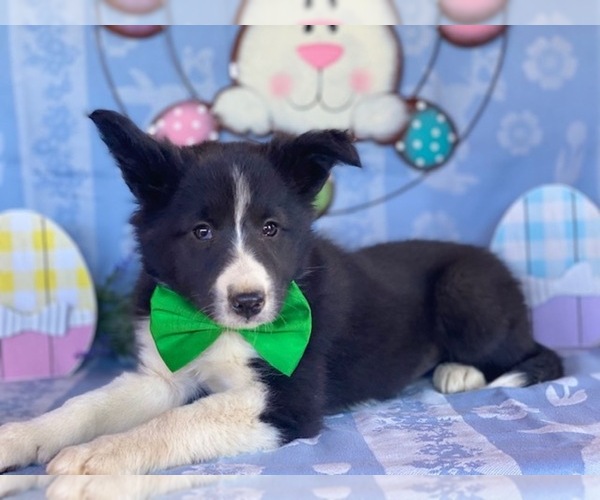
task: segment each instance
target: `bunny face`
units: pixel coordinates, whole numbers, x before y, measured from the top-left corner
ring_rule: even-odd
[[[407,120],[406,102],[397,94],[402,64],[402,53],[398,37],[393,27],[387,25],[398,21],[392,2],[388,0],[369,0],[368,4],[363,0],[245,0],[237,20],[242,25],[232,59],[231,76],[236,83],[218,94],[212,109],[222,126],[237,133],[251,133],[263,135],[276,130],[299,134],[310,129],[336,128],[352,131],[357,138],[389,143],[398,137]]]
[[[392,92],[398,85],[401,51],[393,29],[385,26],[361,26],[327,25],[299,26],[247,26],[241,35],[232,67],[232,75],[239,85],[250,89],[258,95],[268,108],[271,121],[276,129],[295,133],[314,128],[330,128],[351,129],[357,104],[371,96]]]
[[[400,23],[392,0],[243,0],[237,19],[240,29],[230,68],[234,84],[218,94],[211,109],[222,127],[239,134],[265,135],[277,130],[300,134],[310,129],[335,128],[349,130],[358,138],[394,145],[404,151],[403,134],[413,111],[399,94],[403,56],[399,38],[392,24]],[[452,19],[459,20],[466,16],[481,21],[505,6],[507,0],[489,0],[477,2],[470,0],[439,0],[439,9]],[[440,26],[440,35],[455,45],[479,45],[490,40],[503,31],[503,26],[485,26],[474,33],[472,25]],[[418,168],[423,168],[413,157],[402,154]],[[439,166],[446,156],[432,165]]]

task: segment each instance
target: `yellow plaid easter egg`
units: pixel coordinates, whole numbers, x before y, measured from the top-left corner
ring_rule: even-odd
[[[89,271],[79,250],[71,238],[56,224],[44,216],[28,210],[13,210],[0,213],[0,380],[18,380],[61,376],[74,372],[91,346],[97,320],[97,308],[95,292]]]

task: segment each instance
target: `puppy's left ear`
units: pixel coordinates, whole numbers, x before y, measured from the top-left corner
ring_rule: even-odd
[[[116,112],[107,110],[96,110],[89,116],[97,127],[103,140],[108,147],[118,166],[126,183],[140,204],[147,208],[162,208],[168,201],[175,190],[182,176],[181,167],[181,150],[171,144],[159,142],[141,130],[128,118]]]
[[[337,130],[324,130],[322,131],[310,131],[296,137],[281,134],[275,135],[267,147],[267,153],[270,160],[286,182],[297,192],[302,196],[308,198],[312,201],[323,187],[327,180],[331,169],[337,164],[346,164],[361,167],[361,162],[352,137],[349,133]]]

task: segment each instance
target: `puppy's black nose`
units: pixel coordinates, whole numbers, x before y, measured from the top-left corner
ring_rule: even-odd
[[[265,300],[265,295],[261,292],[252,292],[248,293],[245,293],[230,295],[229,300],[231,306],[235,313],[248,319],[260,313],[263,308]]]

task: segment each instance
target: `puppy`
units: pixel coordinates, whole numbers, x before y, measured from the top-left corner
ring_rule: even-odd
[[[243,452],[273,449],[294,439],[314,436],[321,430],[323,416],[368,399],[396,397],[405,385],[435,368],[433,384],[446,393],[503,385],[518,387],[559,377],[563,372],[559,356],[533,340],[524,299],[516,280],[496,257],[481,248],[449,243],[417,241],[383,244],[350,254],[312,232],[313,200],[335,164],[361,165],[349,135],[338,131],[309,132],[297,137],[277,136],[268,143],[212,143],[180,148],[153,140],[125,117],[110,111],[96,111],[91,115],[139,205],[133,217],[143,267],[136,293],[139,370],[124,374],[104,388],[71,399],[60,408],[27,422],[7,424],[0,428],[0,470],[47,461],[51,474],[107,474],[142,473]],[[195,323],[201,317],[219,331],[205,335]],[[174,342],[169,351],[157,340],[166,328],[166,337]],[[167,307],[161,297],[176,303]]]

